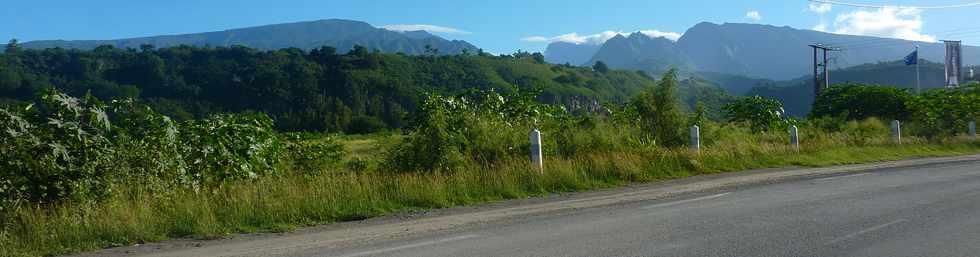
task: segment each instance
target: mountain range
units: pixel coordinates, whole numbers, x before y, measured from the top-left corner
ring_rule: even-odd
[[[563,42],[556,42],[549,45],[545,54],[546,60],[558,63],[569,63],[589,66],[597,61],[603,61],[612,68],[641,70],[657,74],[673,66],[683,71],[702,73],[707,72],[775,80],[786,80],[812,73],[813,49],[807,45],[819,43],[842,47],[843,51],[831,52],[830,68],[836,69],[872,63],[900,60],[912,51],[915,44],[920,45],[920,58],[935,62],[942,62],[945,52],[944,44],[938,43],[916,42],[897,39],[847,35],[766,25],[733,23],[718,24],[702,22],[687,30],[676,42],[663,38],[654,38],[638,33],[613,37],[601,45],[579,45]],[[963,59],[966,65],[980,64],[980,48],[963,45]]]
[[[92,49],[102,45],[109,45],[119,48],[130,48],[139,49],[141,45],[148,44],[158,47],[169,47],[181,45],[224,47],[238,45],[265,50],[274,50],[293,47],[307,50],[324,46],[333,47],[342,52],[348,51],[358,44],[372,50],[376,50],[386,53],[403,53],[413,55],[426,54],[426,46],[436,49],[442,54],[458,54],[464,51],[476,52],[478,48],[468,42],[459,40],[448,40],[423,31],[412,31],[400,32],[375,27],[365,22],[337,19],[327,19],[315,21],[269,25],[212,32],[106,40],[43,40],[22,43],[21,47],[35,49],[51,48]]]

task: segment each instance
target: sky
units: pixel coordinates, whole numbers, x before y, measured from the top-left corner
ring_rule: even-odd
[[[21,41],[60,39],[113,39],[146,36],[203,32],[271,24],[335,18],[364,21],[376,26],[397,30],[425,29],[446,38],[465,40],[492,53],[503,54],[520,50],[536,52],[543,51],[549,42],[562,41],[586,44],[597,44],[619,33],[643,32],[648,35],[676,39],[692,26],[700,22],[727,23],[758,23],[847,34],[880,36],[927,41],[948,39],[963,40],[965,44],[980,45],[980,24],[973,19],[980,10],[980,6],[934,9],[928,7],[974,3],[980,0],[853,0],[845,2],[866,5],[902,7],[874,8],[822,4],[800,0],[604,0],[482,0],[281,0],[271,1],[249,0],[50,0],[17,1],[9,0],[0,7],[0,41],[15,38]]]

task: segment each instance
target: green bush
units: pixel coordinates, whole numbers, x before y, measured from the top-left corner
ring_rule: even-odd
[[[777,100],[758,96],[752,96],[739,99],[725,106],[726,113],[729,122],[738,123],[748,123],[751,129],[755,132],[762,132],[774,130],[781,131],[786,129],[792,121],[782,118],[785,113],[782,103]]]
[[[632,104],[636,111],[640,119],[641,126],[645,131],[649,131],[656,140],[657,144],[670,147],[680,146],[685,144],[685,124],[687,123],[680,109],[680,105],[677,96],[677,84],[676,71],[672,69],[666,73],[659,82],[657,87],[649,88],[633,99]]]
[[[78,99],[56,92],[50,91],[41,96],[37,103],[18,110],[0,110],[0,174],[4,181],[0,182],[2,193],[7,196],[7,202],[20,199],[36,202],[51,202],[61,199],[69,199],[77,201],[103,198],[108,192],[108,185],[116,172],[114,160],[117,150],[110,141],[109,135],[111,128],[104,104],[92,98]]]
[[[357,116],[352,119],[348,127],[346,132],[352,134],[365,134],[374,133],[382,131],[386,128],[386,124],[380,118],[368,116]]]
[[[114,101],[108,106],[92,96],[79,99],[54,91],[47,91],[32,104],[0,110],[0,208],[6,209],[21,201],[40,203],[99,201],[112,193],[115,186],[133,183],[140,185],[139,191],[160,192],[183,188],[198,189],[202,186],[217,186],[228,180],[251,179],[279,172],[283,149],[279,136],[272,128],[272,120],[264,114],[244,115],[218,115],[202,120],[193,120],[180,124],[132,100]],[[311,152],[333,150],[313,147]]]
[[[182,125],[181,140],[188,147],[187,158],[190,163],[190,172],[192,176],[206,185],[217,185],[224,181],[242,179],[253,179],[263,176],[277,173],[279,164],[284,149],[282,143],[273,128],[273,120],[264,114],[219,114],[203,120],[195,120],[189,121]]]
[[[535,127],[542,127],[567,115],[563,108],[536,103],[533,92],[519,92],[512,95],[504,96],[495,92],[471,91],[458,96],[429,95],[421,104],[414,125],[406,138],[389,153],[386,162],[387,168],[396,171],[417,171],[450,170],[462,167],[468,164],[491,165],[521,156],[525,156],[529,153],[528,132]]]
[[[814,102],[810,117],[842,117],[847,120],[861,120],[874,117],[889,120],[906,120],[910,114],[906,104],[912,96],[907,89],[883,86],[859,84],[844,84],[842,85],[835,85],[821,92]]]
[[[920,128],[916,130],[916,133],[929,138],[947,137],[966,132],[967,124],[972,121],[976,121],[980,114],[980,84],[975,83],[955,89],[934,89],[912,97],[907,105],[912,113],[912,119]]]
[[[301,173],[308,176],[318,175],[323,173],[331,168],[337,167],[341,162],[346,153],[343,145],[339,143],[332,137],[328,137],[312,140],[299,137],[290,137],[286,144],[286,149],[292,162],[293,173]]]

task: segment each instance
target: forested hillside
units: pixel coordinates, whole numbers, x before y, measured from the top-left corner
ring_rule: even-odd
[[[91,51],[58,49],[35,50],[10,47],[0,58],[0,103],[30,99],[43,88],[52,87],[73,95],[91,94],[103,99],[141,98],[156,110],[181,120],[204,117],[213,113],[254,111],[268,113],[282,130],[303,130],[359,133],[406,126],[418,102],[426,93],[454,94],[470,89],[494,89],[506,94],[521,91],[541,90],[537,100],[547,103],[560,103],[570,107],[581,106],[585,102],[623,102],[640,90],[653,84],[653,80],[642,73],[545,64],[542,55],[520,52],[513,55],[494,56],[481,52],[453,56],[385,54],[358,47],[346,53],[338,53],[334,48],[324,47],[309,51],[294,48],[271,51],[264,51],[238,46],[217,48],[186,46],[158,49],[145,44],[140,50],[102,46]]]

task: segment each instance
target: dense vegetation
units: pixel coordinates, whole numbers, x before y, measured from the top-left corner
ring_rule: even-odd
[[[120,49],[104,46],[91,51],[56,49],[34,50],[20,49],[15,45],[0,55],[0,103],[29,100],[47,87],[78,96],[89,94],[104,99],[139,98],[154,109],[179,121],[202,118],[218,113],[264,112],[271,116],[279,129],[288,131],[373,132],[379,129],[401,128],[407,125],[424,93],[455,94],[474,88],[484,90],[492,89],[505,93],[521,90],[541,90],[538,100],[548,103],[582,107],[592,103],[625,102],[632,95],[654,83],[647,75],[634,72],[604,70],[597,72],[587,68],[543,64],[543,55],[521,52],[513,55],[493,56],[480,52],[449,56],[426,55],[418,56],[372,52],[363,47],[356,47],[348,53],[338,53],[333,48],[325,47],[307,52],[299,49],[260,51],[243,47],[222,47],[214,48],[186,46],[158,49],[146,44],[140,49]]]
[[[836,85],[822,92],[816,99],[810,117],[815,119],[820,118],[831,118],[845,121],[860,120],[871,118],[878,118],[890,120],[898,120],[911,123],[915,134],[931,138],[953,136],[966,132],[967,123],[977,121],[980,116],[980,84],[972,83],[953,89],[934,89],[918,94],[913,94],[910,90],[878,85],[850,84]]]

